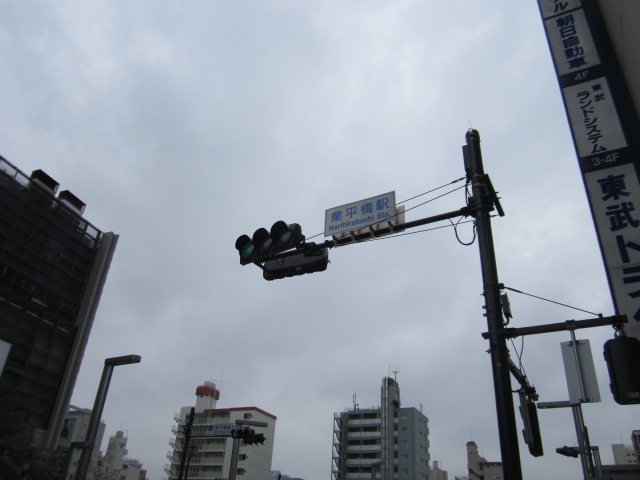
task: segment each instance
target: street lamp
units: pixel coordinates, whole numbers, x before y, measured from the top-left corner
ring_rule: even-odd
[[[108,389],[113,371],[115,366],[126,365],[136,363],[140,363],[141,359],[140,355],[124,355],[126,356],[114,357],[105,359],[103,371],[90,419],[86,437],[83,445],[81,454],[76,471],[75,480],[85,480],[92,452],[96,438],[99,424],[103,411]]]

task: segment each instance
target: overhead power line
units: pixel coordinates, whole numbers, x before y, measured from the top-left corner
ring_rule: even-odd
[[[562,306],[593,315],[595,315],[600,318],[604,317],[602,313],[596,313],[589,311],[576,307],[542,297],[538,296],[528,293],[512,288],[508,287],[501,283],[500,288],[501,288],[532,297],[535,298]]]

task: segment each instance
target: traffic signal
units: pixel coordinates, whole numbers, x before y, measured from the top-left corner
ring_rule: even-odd
[[[640,404],[640,370],[638,366],[640,365],[640,340],[634,337],[618,336],[604,343],[604,357],[608,368],[610,380],[610,386],[614,399],[617,403],[622,405],[635,404]]]
[[[327,248],[311,248],[313,249],[298,250],[276,259],[268,260],[264,263],[263,272],[263,278],[266,280],[272,280],[318,272],[326,270],[329,261]]]
[[[264,228],[260,228],[255,231],[252,237],[246,235],[242,235],[236,240],[235,247],[238,251],[240,256],[240,263],[243,265],[265,261],[277,254],[294,248],[304,242],[305,238],[301,231],[300,224],[287,224],[281,220],[274,223],[269,232]]]
[[[520,391],[520,412],[523,420],[524,428],[522,431],[524,436],[525,442],[528,446],[531,455],[535,457],[541,456],[544,454],[536,406],[535,404],[524,392]]]
[[[565,446],[564,447],[556,448],[556,452],[560,454],[565,456],[577,458],[579,456],[580,452],[578,448]]]
[[[251,445],[264,444],[265,438],[263,434],[256,434],[253,429],[246,429],[245,437],[243,439],[243,443],[246,445]]]
[[[250,428],[245,428],[241,429],[236,429],[231,431],[231,438],[242,440],[244,445],[251,445],[264,444],[265,438],[263,434],[256,434],[254,430]]]

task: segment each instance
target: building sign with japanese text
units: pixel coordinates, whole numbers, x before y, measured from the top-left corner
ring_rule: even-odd
[[[325,210],[325,228],[324,235],[329,236],[336,235],[345,232],[356,231],[361,228],[376,224],[384,221],[395,220],[396,213],[395,192],[391,192]]]
[[[575,72],[581,69],[598,65],[600,61],[582,10],[576,10],[570,13],[553,17],[545,21],[545,27],[558,74],[563,75]]]
[[[584,175],[607,267],[609,271],[613,289],[616,294],[616,302],[619,310],[627,314],[629,321],[632,325],[640,322],[640,208],[636,209],[640,204],[640,183],[632,163],[622,165],[590,172]]]
[[[229,424],[215,424],[211,425],[212,429],[211,435],[231,436],[232,430],[239,428],[233,424],[227,423]]]
[[[598,237],[616,313],[627,315],[629,322],[625,327],[626,334],[640,338],[640,183],[638,175],[640,168],[640,128],[623,75],[616,61],[597,0],[538,0],[539,6],[562,94]]]
[[[600,78],[594,80],[577,84],[563,89],[563,95],[570,121],[578,154],[582,158],[594,155],[602,156],[607,153],[627,146],[625,138],[606,78]]]

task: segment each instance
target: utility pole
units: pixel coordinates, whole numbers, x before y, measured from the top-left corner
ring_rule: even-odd
[[[189,454],[190,443],[192,435],[191,434],[194,421],[195,417],[195,407],[192,407],[184,430],[184,440],[180,463],[179,467],[178,480],[184,480],[185,463]]]
[[[471,204],[476,227],[480,254],[488,332],[496,402],[497,417],[504,477],[507,480],[522,480],[521,466],[510,374],[509,354],[506,341],[505,328],[501,306],[500,292],[490,218],[490,213],[495,206],[499,214],[503,215],[497,196],[487,176],[484,172],[480,146],[480,137],[478,131],[471,129],[466,134],[466,144],[463,148],[465,167],[467,179],[472,185],[472,193]]]

